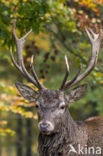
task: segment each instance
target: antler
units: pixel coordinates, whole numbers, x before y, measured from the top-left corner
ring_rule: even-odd
[[[67,56],[65,56],[66,69],[66,71],[64,79],[60,88],[60,90],[62,90],[66,82],[69,75],[69,66]]]
[[[18,70],[22,73],[25,78],[32,83],[40,90],[45,88],[40,82],[36,74],[35,70],[33,66],[33,56],[31,59],[31,70],[33,74],[33,77],[30,75],[25,67],[23,59],[23,55],[22,52],[24,45],[26,37],[32,32],[32,29],[28,32],[21,38],[19,39],[16,35],[15,30],[16,24],[16,20],[13,24],[12,29],[12,35],[14,39],[16,44],[17,54],[17,62],[16,62],[12,53],[12,48],[10,48],[10,55],[13,63]]]
[[[103,30],[100,30],[99,34],[95,34],[90,28],[88,30],[86,27],[86,32],[90,40],[92,47],[92,53],[89,65],[88,66],[84,73],[83,73],[80,75],[79,75],[81,70],[81,66],[78,72],[75,77],[71,80],[64,83],[62,85],[60,88],[60,90],[65,90],[70,87],[78,83],[84,79],[93,69],[94,68],[97,61],[98,56],[100,47],[101,41],[103,38]],[[67,81],[67,78],[66,79]]]

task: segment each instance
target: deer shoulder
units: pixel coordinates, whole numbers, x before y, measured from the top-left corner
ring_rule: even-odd
[[[99,145],[102,144],[103,146],[103,116],[95,116],[97,117],[92,117],[87,119],[86,121],[85,119],[85,124],[87,128],[88,136],[88,142],[89,144],[93,144],[93,141],[95,145]]]

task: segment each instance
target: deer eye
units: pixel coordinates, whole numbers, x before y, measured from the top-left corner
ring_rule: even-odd
[[[39,105],[35,105],[35,106],[38,110],[39,106]]]
[[[62,110],[66,109],[65,108],[65,103],[64,102],[58,107]]]
[[[59,107],[61,108],[59,109],[63,109],[61,110],[65,109],[65,105],[63,105]]]
[[[36,103],[35,107],[36,107],[37,110],[40,106],[39,105],[39,103]]]

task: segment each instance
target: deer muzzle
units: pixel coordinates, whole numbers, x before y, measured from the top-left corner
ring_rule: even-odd
[[[49,134],[53,132],[54,128],[54,125],[49,121],[42,121],[38,123],[38,127],[41,133],[45,134]]]

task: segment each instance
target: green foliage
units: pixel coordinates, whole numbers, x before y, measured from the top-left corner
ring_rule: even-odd
[[[35,33],[38,33],[42,28],[45,22],[44,16],[48,9],[47,1],[43,0],[28,0],[27,2],[25,1],[11,1],[11,0],[7,2],[6,0],[1,0],[3,1],[0,1],[0,34],[0,39],[2,40],[2,44],[6,44],[6,45],[10,46],[11,40],[11,30],[9,26],[8,28],[7,25],[11,26],[12,23],[14,19],[17,19],[17,26],[22,34],[31,28],[32,28]]]
[[[70,66],[70,75],[68,79],[73,78],[79,67],[81,62],[83,65],[82,72],[85,70],[88,64],[90,55],[90,49],[91,47],[86,35],[85,31],[85,27],[91,27],[94,32],[98,32],[103,22],[102,14],[103,10],[103,4],[102,0],[93,2],[93,0],[77,0],[73,0],[68,1],[64,0],[59,0],[55,1],[51,0],[47,1],[48,0],[1,0],[0,3],[0,109],[1,113],[0,120],[0,135],[7,137],[10,135],[15,137],[10,137],[15,140],[10,141],[14,143],[17,138],[19,133],[17,127],[19,119],[23,120],[22,126],[20,127],[25,135],[23,136],[25,141],[27,137],[27,127],[25,123],[28,119],[32,120],[36,119],[33,122],[37,123],[37,117],[34,107],[36,103],[30,103],[22,98],[17,91],[13,84],[17,81],[27,83],[24,79],[14,67],[11,62],[9,54],[9,48],[11,45],[15,46],[12,37],[11,31],[13,22],[16,18],[17,21],[16,32],[19,37],[23,36],[24,34],[32,28],[33,32],[28,38],[23,51],[24,57],[24,61],[27,68],[30,72],[30,59],[32,54],[36,55],[35,63],[35,67],[38,74],[42,82],[49,88],[53,90],[59,88],[64,76],[65,72],[65,66],[64,55],[66,54],[68,58]],[[84,98],[77,102],[71,105],[70,110],[72,116],[76,119],[85,119],[90,116],[103,115],[102,97],[103,87],[103,64],[103,54],[101,49],[99,57],[98,64],[91,74],[82,83],[88,82],[88,90]],[[35,137],[30,137],[35,145],[32,150],[36,151],[37,147],[37,141]],[[35,135],[36,137],[38,133],[37,124],[33,127],[31,127],[33,134],[36,133]],[[35,87],[28,83],[32,87],[36,89]],[[24,143],[22,144],[26,147],[27,145]],[[15,57],[16,57],[16,53],[13,53]],[[4,139],[4,145],[6,142]],[[8,142],[7,146],[9,146],[9,142]],[[39,155],[36,152],[35,155]],[[101,4],[100,6],[97,4]]]

